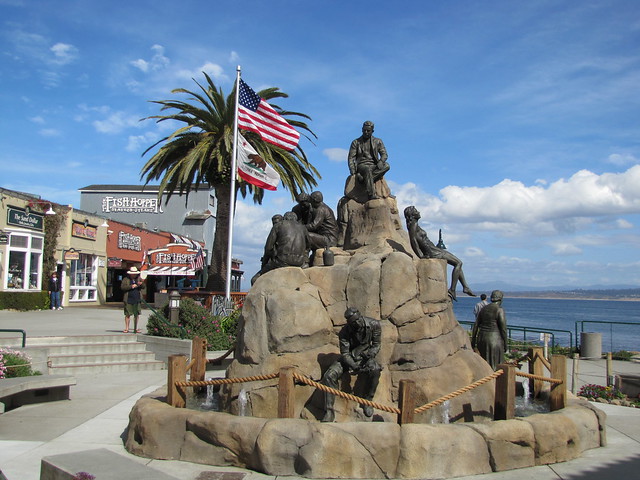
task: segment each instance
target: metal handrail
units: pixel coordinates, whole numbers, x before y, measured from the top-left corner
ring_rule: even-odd
[[[22,348],[25,348],[26,344],[26,331],[21,329],[0,329],[0,332],[10,332],[21,333],[22,335]]]
[[[613,325],[631,325],[640,326],[640,322],[620,322],[616,321],[612,322],[608,321],[592,320],[579,320],[575,322],[575,326],[576,344],[578,337],[578,324],[581,323],[581,328],[580,332],[584,333],[584,323],[603,324],[610,326],[610,349],[613,353]]]
[[[543,328],[533,327],[514,325],[507,325],[507,329],[509,338],[511,338],[511,334],[512,330],[523,332],[524,336],[523,341],[527,342],[527,332],[543,333],[551,335],[551,343],[553,349],[556,346],[555,333],[564,333],[568,334],[569,338],[569,345],[572,351],[574,347],[573,334],[570,330],[566,330],[549,328]],[[458,323],[473,326],[475,322],[461,320]]]

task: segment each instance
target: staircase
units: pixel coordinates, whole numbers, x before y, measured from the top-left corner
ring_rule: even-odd
[[[36,357],[45,358],[48,362],[48,374],[76,375],[125,372],[148,370],[160,370],[165,368],[164,362],[156,360],[154,353],[146,350],[146,344],[137,340],[137,335],[87,335],[52,337],[27,337],[27,353],[33,357],[35,363]]]

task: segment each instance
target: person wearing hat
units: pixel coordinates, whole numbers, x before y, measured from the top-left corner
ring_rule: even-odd
[[[138,328],[138,321],[140,313],[141,289],[143,285],[143,281],[139,278],[140,272],[137,267],[133,266],[127,272],[128,276],[123,279],[121,283],[121,290],[125,293],[123,298],[124,304],[125,325],[123,333],[129,333],[130,318],[133,314],[134,320],[134,327],[131,333],[142,333]]]

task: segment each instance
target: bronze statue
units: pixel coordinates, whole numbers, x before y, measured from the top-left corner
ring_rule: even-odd
[[[316,191],[311,193],[310,197],[312,212],[312,218],[310,222],[306,223],[306,227],[309,232],[309,246],[311,250],[315,250],[319,248],[331,247],[337,245],[339,229],[333,210],[323,202],[323,197],[322,192]]]
[[[296,195],[296,200],[297,204],[291,210],[296,214],[299,222],[303,224],[311,223],[313,213],[312,211],[311,202],[309,194],[302,192]]]
[[[420,218],[420,214],[414,206],[408,206],[404,211],[410,242],[415,254],[420,258],[436,258],[445,259],[449,265],[454,266],[452,274],[451,286],[448,292],[450,297],[456,301],[456,289],[458,281],[462,284],[464,293],[470,296],[476,296],[467,285],[462,268],[462,261],[446,250],[439,248],[431,242],[426,233],[417,223]]]
[[[478,350],[479,354],[487,361],[495,371],[497,366],[504,363],[504,356],[507,344],[507,335],[506,316],[502,307],[503,293],[499,290],[494,290],[491,294],[491,303],[483,307],[480,311],[472,330],[472,336],[471,343],[473,348]]]
[[[361,374],[365,376],[366,384],[366,390],[362,398],[372,401],[379,382],[382,366],[374,360],[381,347],[381,327],[379,321],[362,315],[356,308],[351,307],[346,310],[344,315],[348,323],[339,331],[340,358],[330,366],[323,376],[321,383],[337,390],[344,371],[354,374]],[[335,394],[325,393],[325,414],[321,421],[326,422],[332,422],[335,418],[334,404],[335,400]],[[363,409],[364,415],[370,418],[373,414],[373,407],[365,405]]]
[[[274,223],[265,244],[261,270],[252,278],[251,282],[253,285],[259,276],[271,270],[282,267],[291,266],[296,266],[300,267],[304,266],[308,258],[308,234],[306,228],[298,222],[296,214],[292,212],[286,212],[282,221]]]
[[[355,175],[358,182],[363,183],[370,199],[378,198],[374,189],[374,183],[382,178],[390,167],[387,161],[388,156],[385,146],[381,139],[372,136],[374,129],[374,124],[369,121],[364,121],[362,128],[362,136],[352,141],[349,151],[348,158],[348,163],[351,175]]]

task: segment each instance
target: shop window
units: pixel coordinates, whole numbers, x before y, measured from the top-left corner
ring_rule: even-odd
[[[93,301],[96,299],[97,273],[97,257],[86,254],[80,254],[80,259],[71,261],[70,276],[70,301]]]
[[[40,290],[42,262],[42,252],[43,238],[33,236],[29,234],[23,234],[12,232],[10,238],[8,249],[8,260],[6,268],[5,283],[1,286],[6,289],[33,290]]]

